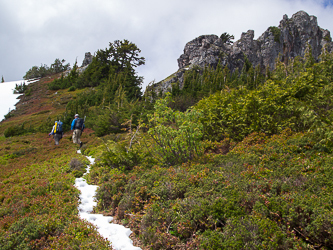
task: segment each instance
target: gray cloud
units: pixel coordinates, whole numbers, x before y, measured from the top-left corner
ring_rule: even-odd
[[[333,7],[328,1],[305,0],[236,0],[232,1],[218,0],[170,0],[166,1],[142,0],[62,0],[55,1],[46,0],[13,0],[0,3],[0,75],[4,75],[5,81],[20,80],[27,70],[35,65],[45,64],[49,65],[57,58],[64,59],[72,65],[76,58],[81,65],[85,52],[93,52],[107,47],[110,41],[126,39],[137,44],[146,60],[146,65],[137,68],[138,74],[145,77],[145,85],[153,80],[160,81],[177,70],[177,59],[181,54],[186,43],[199,35],[212,34],[221,35],[224,31],[234,35],[237,40],[242,33],[250,29],[255,30],[255,37],[259,37],[269,26],[277,26],[285,13],[290,16],[298,11],[303,10],[318,17],[319,24],[322,28],[333,30],[331,19]]]

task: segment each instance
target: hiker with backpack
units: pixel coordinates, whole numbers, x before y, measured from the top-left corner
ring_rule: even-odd
[[[55,145],[59,145],[60,138],[61,140],[63,136],[63,129],[62,127],[63,123],[59,120],[60,121],[55,121],[55,123],[50,133],[49,132],[49,136],[52,135],[53,135],[54,141],[55,141]]]
[[[77,113],[74,117],[74,119],[71,124],[71,129],[73,132],[73,143],[76,143],[80,145],[80,149],[82,147],[82,143],[80,139],[80,138],[85,127],[84,123],[84,119],[80,118],[78,114]]]

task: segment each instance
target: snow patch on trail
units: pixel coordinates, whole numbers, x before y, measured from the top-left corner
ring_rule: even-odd
[[[104,216],[101,214],[92,214],[93,208],[97,204],[94,198],[98,186],[94,185],[88,185],[84,177],[86,174],[90,172],[90,164],[91,165],[94,164],[94,158],[86,156],[90,162],[89,166],[88,164],[86,173],[80,178],[76,178],[75,183],[75,187],[81,191],[80,200],[81,202],[78,208],[79,210],[79,216],[84,219],[96,226],[98,231],[103,237],[107,239],[111,242],[112,246],[115,250],[141,250],[141,248],[133,246],[132,240],[128,237],[132,232],[129,228],[125,228],[124,226],[116,224],[112,224],[113,217],[109,216]],[[82,153],[79,149],[76,153]]]

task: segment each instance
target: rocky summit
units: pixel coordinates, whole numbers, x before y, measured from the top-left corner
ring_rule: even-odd
[[[93,57],[90,52],[86,52],[85,55],[85,57],[82,63],[81,67],[84,67],[88,65],[92,62]]]
[[[314,58],[317,60],[323,49],[331,50],[333,46],[332,39],[329,31],[318,26],[317,17],[311,16],[307,13],[303,11],[299,11],[290,18],[285,14],[278,27],[271,26],[256,40],[254,40],[254,30],[249,30],[241,34],[241,38],[237,41],[233,43],[216,35],[202,35],[189,42],[185,45],[184,52],[178,59],[179,70],[168,78],[154,85],[155,90],[165,92],[172,87],[172,83],[179,82],[181,89],[183,85],[183,78],[185,70],[198,66],[202,68],[206,66],[216,67],[219,62],[224,66],[228,66],[230,71],[241,70],[246,58],[251,62],[254,67],[260,65],[264,71],[267,67],[274,69],[276,59],[280,56],[280,60],[286,62],[290,59],[299,56],[304,57],[308,44],[311,45]]]

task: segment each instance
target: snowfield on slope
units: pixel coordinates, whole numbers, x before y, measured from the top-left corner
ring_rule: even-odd
[[[34,81],[20,80],[19,81],[15,81],[0,83],[0,121],[4,119],[4,115],[8,114],[9,112],[10,111],[16,109],[15,105],[20,100],[16,99],[22,94],[13,94],[16,84],[20,85],[21,84],[25,83],[27,85],[33,82]]]

